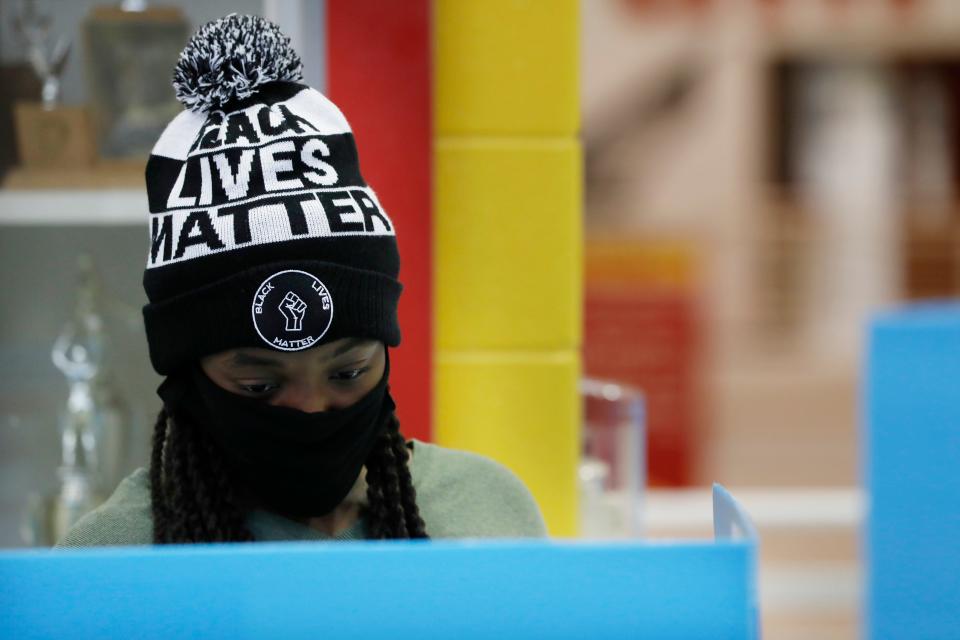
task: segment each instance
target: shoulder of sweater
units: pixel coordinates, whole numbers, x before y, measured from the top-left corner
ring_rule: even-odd
[[[59,548],[147,544],[153,544],[153,527],[148,472],[143,468],[139,468],[121,481],[110,497],[101,505],[78,520],[55,546]]]
[[[478,454],[419,441],[415,441],[411,473],[417,493],[417,501],[431,537],[541,537],[546,535],[546,528],[538,505],[526,486],[515,473],[499,462]]]

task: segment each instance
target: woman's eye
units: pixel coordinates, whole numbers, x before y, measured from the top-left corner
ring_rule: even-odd
[[[263,384],[242,385],[244,384],[238,385],[243,390],[256,395],[265,395],[271,391],[273,391],[275,386],[267,383],[261,383]]]
[[[331,379],[338,381],[351,381],[358,378],[369,369],[365,367],[361,368],[341,371],[331,376]]]

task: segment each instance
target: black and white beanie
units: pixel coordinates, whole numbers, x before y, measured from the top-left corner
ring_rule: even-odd
[[[149,302],[142,308],[152,365],[163,376],[205,355],[244,346],[294,352],[347,336],[376,338],[393,347],[401,341],[397,318],[399,257],[393,223],[361,175],[355,142],[347,119],[327,97],[302,83],[301,61],[277,26],[257,16],[230,15],[200,27],[181,54],[174,75],[174,88],[186,109],[168,125],[153,149],[145,170],[149,205],[149,251],[143,282]]]

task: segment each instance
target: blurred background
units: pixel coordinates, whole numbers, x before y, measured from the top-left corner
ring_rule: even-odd
[[[585,371],[626,381],[644,390],[648,408],[649,481],[654,487],[702,486],[715,479],[735,488],[758,524],[762,541],[760,582],[767,637],[855,637],[863,574],[858,558],[858,529],[863,512],[858,441],[865,320],[876,310],[907,300],[956,297],[958,285],[957,219],[960,3],[944,0],[757,0],[748,2],[626,0],[582,3],[583,39],[582,99],[586,178]],[[707,499],[693,490],[649,491],[646,525],[649,534],[707,530],[708,521],[695,522]]]
[[[762,539],[760,581],[767,637],[856,637],[862,587],[858,537],[863,510],[858,441],[865,321],[874,311],[908,300],[956,297],[960,284],[957,190],[960,172],[960,4],[954,0],[581,0],[580,7],[580,140],[583,151],[583,395],[582,534],[601,536],[697,537],[711,534],[708,484],[716,480],[732,488],[756,520]],[[101,438],[121,449],[96,494],[145,461],[159,380],[149,366],[140,313],[145,249],[142,161],[161,128],[180,109],[166,80],[177,53],[194,27],[231,11],[258,13],[290,27],[310,85],[324,89],[324,3],[249,0],[164,3],[145,32],[116,29],[120,7],[92,1],[0,2],[0,168],[0,263],[6,299],[0,317],[0,547],[40,543],[50,496],[84,490],[68,472],[94,451],[70,427],[94,403],[110,416]],[[15,106],[53,97],[69,131],[88,130],[69,147],[72,170],[64,171],[44,148],[39,123],[44,111]],[[606,423],[628,425],[628,462],[602,462],[618,448],[598,434]],[[125,85],[109,64],[126,47],[140,64]],[[87,390],[78,363],[94,361],[104,370],[104,384]],[[630,466],[615,489],[607,476],[618,463]],[[616,488],[637,500],[607,500]],[[66,57],[56,43],[60,36],[73,43]]]

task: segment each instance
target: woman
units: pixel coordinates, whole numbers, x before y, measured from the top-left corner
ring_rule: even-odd
[[[389,349],[398,345],[399,260],[394,225],[361,175],[353,136],[344,115],[324,96],[301,83],[300,61],[276,26],[258,17],[231,15],[201,27],[181,54],[173,84],[186,109],[169,124],[153,149],[146,170],[151,238],[144,285],[149,301],[143,310],[152,366],[166,378],[157,390],[164,403],[156,422],[149,472],[140,468],[121,483],[108,501],[74,525],[60,546],[268,540],[353,539],[546,535],[542,517],[527,489],[510,471],[485,457],[403,439],[389,391]]]

